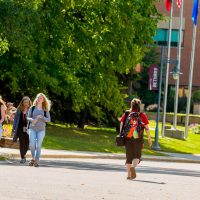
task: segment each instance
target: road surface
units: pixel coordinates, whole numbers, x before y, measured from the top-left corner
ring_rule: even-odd
[[[40,168],[31,167],[19,164],[19,160],[12,160],[10,163],[6,162],[0,162],[0,200],[84,200],[200,200],[200,164],[158,162],[142,161],[137,170],[137,176],[136,180],[126,180],[126,170],[123,160],[105,159],[63,159],[53,160],[42,160]]]

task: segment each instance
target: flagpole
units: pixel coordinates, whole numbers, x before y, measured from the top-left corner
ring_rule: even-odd
[[[181,5],[180,15],[180,19],[179,36],[179,40],[178,51],[177,58],[178,62],[177,67],[177,71],[180,72],[181,56],[181,49],[182,41],[182,37],[183,33],[182,35],[183,17],[183,10],[184,0],[182,0]],[[176,129],[177,123],[177,119],[178,105],[178,101],[179,85],[179,75],[178,78],[175,83],[175,93],[174,110],[174,116],[173,125],[174,129]]]
[[[173,4],[174,0],[172,0],[171,4],[170,13],[170,20],[169,27],[168,44],[168,49],[167,58],[166,75],[165,86],[164,101],[163,114],[162,131],[162,137],[164,137],[165,126],[166,118],[166,111],[167,101],[168,85],[169,68],[170,60],[170,56],[171,44],[171,40],[172,26],[173,10]]]
[[[189,117],[190,109],[191,96],[192,86],[193,75],[194,59],[195,54],[196,38],[196,27],[198,26],[194,25],[193,32],[192,50],[191,54],[190,67],[189,81],[188,90],[187,107],[186,112],[185,127],[185,131],[184,138],[187,138],[188,134]]]

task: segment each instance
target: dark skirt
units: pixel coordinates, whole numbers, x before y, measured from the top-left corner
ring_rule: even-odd
[[[137,158],[138,159],[140,160],[141,159],[141,155],[143,146],[143,139],[136,139],[130,138],[126,138],[125,142],[126,154],[126,164],[132,164],[133,159]]]

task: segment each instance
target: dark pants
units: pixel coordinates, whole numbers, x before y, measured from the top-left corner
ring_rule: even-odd
[[[20,154],[22,159],[25,158],[27,152],[29,148],[29,135],[26,133],[21,131],[17,134],[19,134],[20,150]]]
[[[140,160],[141,158],[141,154],[143,146],[143,139],[136,139],[130,138],[126,138],[125,142],[126,152],[126,164],[132,164],[133,159],[137,158],[138,159]]]

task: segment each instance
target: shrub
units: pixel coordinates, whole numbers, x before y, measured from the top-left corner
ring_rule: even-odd
[[[197,90],[193,92],[192,99],[194,103],[200,103],[200,90]]]
[[[192,133],[196,134],[200,134],[200,125],[195,123],[196,124],[192,124],[191,123],[190,128],[192,132]]]
[[[146,110],[152,112],[156,112],[158,108],[158,104],[150,104],[152,105],[148,105],[146,108]],[[162,108],[160,108],[160,111],[162,111]]]

